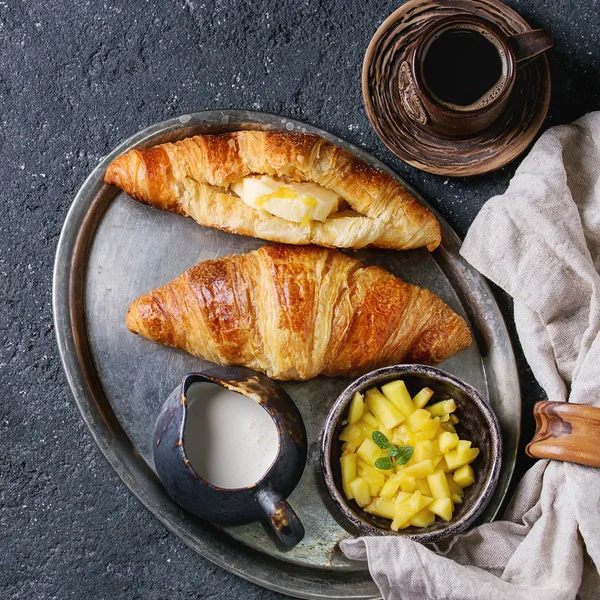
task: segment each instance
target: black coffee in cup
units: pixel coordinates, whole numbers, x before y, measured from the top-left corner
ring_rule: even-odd
[[[475,25],[461,24],[441,31],[431,39],[425,53],[422,65],[422,74],[425,85],[433,96],[443,104],[455,109],[466,108],[473,109],[485,106],[494,100],[503,88],[507,78],[506,57],[501,44],[490,32]]]

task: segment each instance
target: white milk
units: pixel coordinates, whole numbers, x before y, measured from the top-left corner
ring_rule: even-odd
[[[184,431],[185,451],[191,466],[202,478],[216,486],[224,488],[236,488],[249,486],[260,480],[277,456],[279,444],[277,428],[266,410],[252,399],[212,383],[196,383],[190,387],[187,394],[188,402],[188,411]]]

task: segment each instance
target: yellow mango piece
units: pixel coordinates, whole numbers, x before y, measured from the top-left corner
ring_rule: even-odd
[[[434,450],[434,444],[429,440],[422,441],[417,441],[414,446],[413,459],[415,462],[419,462],[428,458],[431,458],[435,455]]]
[[[421,510],[429,505],[433,502],[433,498],[422,495],[418,490],[409,498],[400,503],[396,503],[394,517],[391,528],[396,531],[400,528]]]
[[[370,388],[366,393],[365,397],[367,405],[372,413],[382,422],[386,429],[391,430],[396,427],[405,420],[404,416],[395,405],[390,402],[381,392],[375,388]]]
[[[452,473],[446,473],[446,477],[451,495],[457,495],[461,497],[464,496],[464,492],[462,489],[454,479]]]
[[[473,469],[468,463],[455,471],[453,477],[454,482],[461,488],[467,487],[471,485],[475,482],[475,478]]]
[[[451,493],[449,487],[446,477],[446,475],[440,468],[427,477],[427,482],[431,491],[431,496],[436,499],[445,498],[450,498]]]
[[[399,492],[396,498],[395,503],[395,504],[399,504],[412,497],[412,493],[400,492]]]
[[[405,417],[409,416],[416,410],[405,384],[401,379],[384,384],[381,388],[381,390],[386,397],[402,412]]]
[[[460,422],[457,416],[453,414],[451,414],[448,421],[453,425],[454,425]]]
[[[412,413],[406,420],[406,426],[408,430],[415,433],[421,431],[424,425],[427,421],[431,420],[431,416],[429,412],[423,409],[419,409]]]
[[[393,430],[391,442],[398,446],[406,445],[414,447],[416,442],[416,438],[414,433],[408,431],[408,430],[403,423],[400,427]]]
[[[420,511],[413,509],[410,505],[410,500],[408,500],[396,506],[396,510],[394,516],[391,526],[392,531],[398,531],[405,523],[410,521],[410,519]]]
[[[353,498],[352,491],[350,487],[350,483],[357,478],[357,454],[349,454],[341,457],[340,462],[341,466],[342,484],[344,493],[349,500]]]
[[[358,472],[359,476],[365,479],[368,483],[371,495],[373,496],[377,496],[385,483],[385,478],[383,471],[377,470],[363,461],[358,460]]]
[[[353,480],[350,484],[350,488],[354,499],[359,506],[364,507],[368,505],[371,500],[371,496],[368,483],[364,478],[359,477]]]
[[[416,490],[420,491],[423,495],[428,496],[432,496],[431,491],[428,483],[426,478],[422,479],[416,480]]]
[[[451,496],[451,500],[453,504],[462,504],[462,497],[459,495],[455,493],[452,493]]]
[[[378,428],[379,427],[379,423],[375,416],[369,411],[365,411],[363,414],[361,421],[370,427],[374,430]]]
[[[432,461],[432,465],[434,469],[439,468],[438,465],[440,464],[444,457],[443,455],[437,455],[439,456],[435,456],[430,459]]]
[[[401,479],[399,475],[394,475],[388,479],[381,490],[380,495],[384,498],[392,499],[396,493],[401,483]]]
[[[471,448],[472,444],[472,442],[471,441],[459,439],[459,441],[457,445],[457,449],[462,452],[463,452]]]
[[[420,501],[421,499],[424,495],[418,490],[416,490],[408,501],[410,504],[411,508],[420,509]]]
[[[448,474],[452,471],[448,466],[445,460],[445,456],[443,456],[437,466],[439,468]]]
[[[445,453],[444,458],[447,465],[450,470],[455,470],[474,461],[477,457],[479,453],[479,449],[475,448],[468,448],[464,450],[458,448],[456,449]]]
[[[410,520],[410,525],[417,527],[428,527],[434,524],[436,515],[427,508],[423,508],[423,509],[414,515]]]
[[[393,500],[381,497],[372,500],[370,504],[365,507],[365,511],[382,517],[387,518],[393,520],[395,513],[395,504]]]
[[[378,447],[372,439],[366,437],[363,441],[359,447],[356,452],[359,457],[363,460],[369,464],[374,466],[376,460],[380,458],[384,455],[383,451]]]
[[[405,476],[403,473],[400,478],[400,488],[402,492],[413,493],[416,489],[416,479],[411,476]]]
[[[414,396],[412,400],[414,405],[417,409],[421,409],[428,403],[434,392],[430,388],[426,387],[421,390]]]
[[[397,531],[400,529],[405,529],[409,527],[410,525],[410,520],[409,520],[404,523],[399,525],[395,520],[391,523],[390,529],[393,531]]]
[[[364,409],[364,405],[363,396],[359,392],[355,392],[351,402],[348,414],[348,421],[351,425],[359,421],[363,415]]]
[[[433,459],[427,459],[403,468],[401,472],[403,476],[410,476],[416,479],[421,479],[433,473],[434,470]]]
[[[435,417],[423,423],[420,430],[416,434],[416,440],[430,440],[436,437],[440,428],[441,422],[439,417]]]
[[[364,438],[370,438],[374,429],[365,423],[358,422],[346,426],[342,431],[338,439],[344,442],[356,442],[360,443]]]
[[[439,516],[446,521],[450,521],[452,517],[453,509],[452,502],[450,498],[440,498],[434,500],[428,505],[428,509],[435,514]]]
[[[433,416],[437,416],[441,417],[450,413],[454,412],[456,409],[456,402],[452,399],[440,401],[425,407],[428,412]]]
[[[459,439],[458,435],[456,433],[452,433],[448,431],[444,431],[438,435],[438,445],[441,452],[444,453],[454,448],[458,445]]]

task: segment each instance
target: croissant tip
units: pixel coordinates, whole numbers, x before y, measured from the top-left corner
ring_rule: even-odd
[[[125,318],[125,323],[128,329],[132,332],[137,334],[139,331],[136,320],[133,314],[133,305],[129,307],[129,308]]]

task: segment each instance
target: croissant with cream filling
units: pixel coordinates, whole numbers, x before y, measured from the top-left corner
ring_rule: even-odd
[[[361,248],[368,246],[401,250],[422,247],[434,250],[441,241],[440,227],[433,213],[423,206],[394,178],[360,160],[351,153],[314,134],[289,132],[239,131],[220,135],[200,135],[142,150],[131,150],[113,161],[105,173],[105,183],[119,186],[133,198],[152,206],[191,217],[200,224],[247,236],[298,245],[314,244],[329,247]],[[280,182],[312,182],[339,195],[341,208],[328,215],[324,220],[306,219],[296,222],[247,204],[231,188],[240,189],[245,178],[267,175],[274,187]]]

